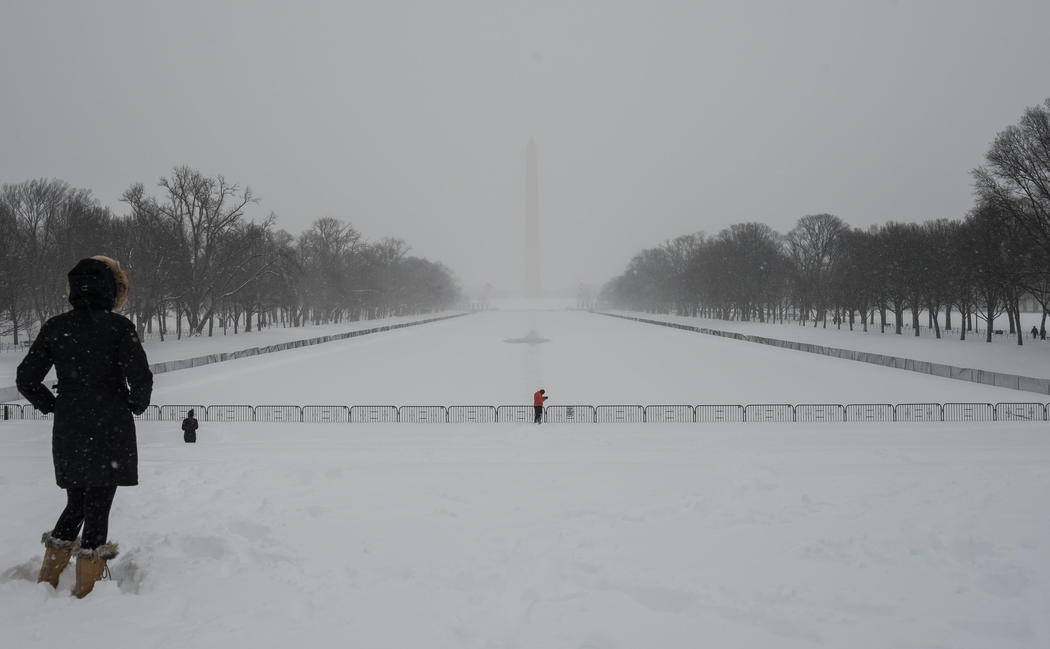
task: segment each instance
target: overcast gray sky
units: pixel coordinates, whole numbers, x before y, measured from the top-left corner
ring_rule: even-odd
[[[522,284],[526,145],[532,137],[538,145],[543,282],[548,288],[602,283],[621,271],[634,253],[681,234],[718,231],[737,222],[760,221],[786,233],[803,214],[833,212],[851,225],[961,217],[972,204],[970,169],[978,165],[996,133],[1050,95],[1050,3],[1045,0],[825,0],[607,1],[483,0],[282,2],[132,1],[65,2],[0,0],[0,184],[51,176],[88,189],[120,215],[120,193],[137,181],[156,194],[156,181],[180,163],[251,187],[261,200],[250,217],[276,212],[279,226],[297,235],[323,215],[349,221],[371,241],[390,235],[410,242],[414,254],[447,264],[467,287],[486,282],[518,290]]]

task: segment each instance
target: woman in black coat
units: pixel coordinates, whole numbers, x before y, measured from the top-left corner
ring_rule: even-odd
[[[184,443],[196,443],[196,432],[198,428],[198,422],[193,414],[195,414],[194,409],[190,409],[182,422],[182,429],[184,433]]]
[[[39,412],[54,413],[52,451],[57,485],[67,491],[67,504],[52,531],[44,533],[45,555],[38,581],[47,581],[57,588],[59,576],[74,553],[77,557],[74,596],[84,597],[106,570],[106,561],[117,556],[117,545],[107,541],[109,512],[117,486],[137,485],[137,449],[133,414],[141,414],[148,407],[152,389],[152,374],[133,322],[113,311],[123,305],[128,289],[127,277],[116,261],[102,256],[82,260],[69,272],[67,288],[72,310],[47,320],[17,371],[17,388]],[[57,398],[42,382],[53,365],[57,376]],[[77,538],[83,524],[83,536]]]

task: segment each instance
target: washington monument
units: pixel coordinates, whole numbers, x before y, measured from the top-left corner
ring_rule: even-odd
[[[538,203],[537,152],[535,141],[530,138],[527,149],[526,196],[525,240],[525,296],[531,298],[539,297],[541,290],[539,226]]]

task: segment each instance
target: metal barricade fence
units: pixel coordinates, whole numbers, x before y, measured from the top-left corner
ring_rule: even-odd
[[[595,423],[595,412],[593,407],[589,405],[554,405],[545,407],[545,414],[544,421],[552,423]]]
[[[897,404],[895,407],[895,420],[912,422],[923,421],[943,421],[943,409],[940,403],[911,403],[909,404]]]
[[[891,404],[849,404],[845,406],[845,417],[846,421],[889,422],[895,421],[895,407]]]
[[[798,404],[794,406],[794,420],[798,422],[840,422],[845,421],[845,410],[843,406],[839,404]]]
[[[302,421],[312,423],[348,423],[350,420],[350,408],[344,405],[307,405],[302,407]]]
[[[723,404],[721,405],[698,405],[695,409],[695,420],[698,422],[709,423],[732,422],[745,422],[745,408],[743,405],[731,404]]]
[[[995,405],[995,412],[996,420],[1001,421],[1047,421],[1047,407],[1041,403],[999,403]]]
[[[534,406],[506,405],[502,405],[497,407],[496,412],[496,421],[499,423],[530,423],[534,422]]]
[[[53,420],[55,414],[51,413],[42,413],[33,406],[28,404],[22,407],[22,418],[26,420]]]
[[[206,420],[212,422],[234,422],[255,421],[254,410],[251,405],[210,405],[206,411]]]
[[[497,414],[495,406],[448,406],[447,416],[449,423],[495,423],[497,420]]]
[[[161,420],[161,408],[157,405],[149,405],[143,413],[139,415],[134,415],[135,420],[140,421],[157,421]]]
[[[625,405],[553,405],[544,408],[544,421],[552,423],[632,423],[811,422],[891,422],[955,421],[960,422],[1027,421],[1047,421],[1050,417],[1050,405],[1036,402],[971,403],[951,402],[947,403],[860,404],[776,404]],[[197,411],[199,420],[231,422],[382,423],[533,423],[534,407],[524,405],[421,406],[319,405],[182,405],[150,405],[144,413],[134,416],[137,421],[181,421],[191,409]],[[0,420],[53,420],[53,414],[43,414],[28,404],[0,404]]]
[[[160,407],[160,419],[166,421],[180,421],[185,419],[189,410],[194,410],[196,418],[199,420],[205,417],[207,407],[203,405],[164,405]]]
[[[255,421],[262,422],[302,422],[302,417],[301,408],[296,405],[261,405],[255,407]]]
[[[448,421],[446,408],[443,406],[400,406],[397,411],[397,421],[404,423],[445,423]]]
[[[745,421],[750,422],[790,422],[794,420],[793,407],[791,404],[750,404],[745,407]]]
[[[398,421],[398,414],[397,407],[393,406],[375,406],[359,405],[350,407],[350,423],[394,423]]]
[[[696,420],[696,414],[694,406],[688,405],[650,405],[645,407],[643,413],[644,421],[654,423],[694,423]]]
[[[644,422],[644,407],[640,405],[600,405],[595,408],[596,423],[639,423]]]
[[[0,404],[0,421],[13,420],[17,419],[20,420],[23,418],[23,407],[18,404]]]
[[[988,422],[995,420],[995,408],[993,404],[987,403],[945,403],[942,410],[944,421],[954,421],[958,422],[965,421]]]

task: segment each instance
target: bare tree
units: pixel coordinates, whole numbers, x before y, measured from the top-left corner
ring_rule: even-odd
[[[868,332],[868,309],[879,301],[879,281],[880,261],[875,253],[875,237],[873,233],[855,229],[843,232],[841,236],[839,252],[835,257],[831,273],[830,290],[835,302],[843,311],[850,330],[854,328],[856,315],[860,315],[863,331]]]
[[[22,236],[13,211],[8,205],[6,198],[7,187],[0,194],[0,232],[5,233],[0,238],[0,335],[12,335],[14,344],[19,344],[24,322],[28,317],[27,303],[30,294],[26,290],[26,275],[30,268],[23,260],[23,251]]]
[[[65,308],[64,285],[65,272],[80,258],[105,252],[109,239],[107,228],[111,219],[109,213],[92,198],[89,190],[72,188],[65,181],[40,179],[2,187],[0,191],[0,201],[9,220],[13,219],[12,239],[17,241],[21,283],[26,305],[40,323]]]
[[[310,229],[300,235],[297,244],[297,253],[302,272],[299,292],[302,298],[301,309],[316,323],[332,321],[338,322],[351,306],[354,275],[358,265],[356,259],[363,245],[360,233],[350,225],[330,217],[325,217],[314,222]]]
[[[672,275],[671,280],[674,299],[674,308],[679,315],[696,315],[696,290],[691,284],[688,270],[691,258],[697,254],[705,238],[702,232],[680,236],[664,243],[663,247],[667,253],[671,268]]]
[[[1009,126],[998,134],[986,155],[986,165],[974,170],[975,188],[983,203],[993,204],[1018,223],[1020,227],[1050,254],[1050,97],[1040,106],[1027,108],[1018,124]]]
[[[160,199],[148,197],[134,185],[123,197],[135,210],[159,213],[172,224],[185,242],[178,268],[182,286],[178,302],[192,332],[199,334],[211,319],[221,299],[231,288],[227,283],[229,267],[239,265],[243,260],[230,253],[230,240],[241,224],[247,206],[257,201],[250,190],[228,182],[222,175],[210,178],[187,166],[175,167],[171,177],[162,177],[158,184],[163,193]]]
[[[788,249],[797,269],[803,320],[811,307],[814,311],[814,327],[822,319],[826,327],[826,306],[829,300],[827,289],[841,237],[848,229],[839,217],[829,214],[807,215],[799,219],[795,228],[790,231],[787,236]]]
[[[995,318],[1005,311],[1007,303],[1007,268],[1006,241],[1009,236],[1009,223],[1002,211],[994,202],[979,204],[967,218],[967,244],[972,253],[970,261],[974,270],[972,279],[974,290],[978,297],[975,304],[978,315],[982,313],[986,323],[986,342],[992,342]]]

